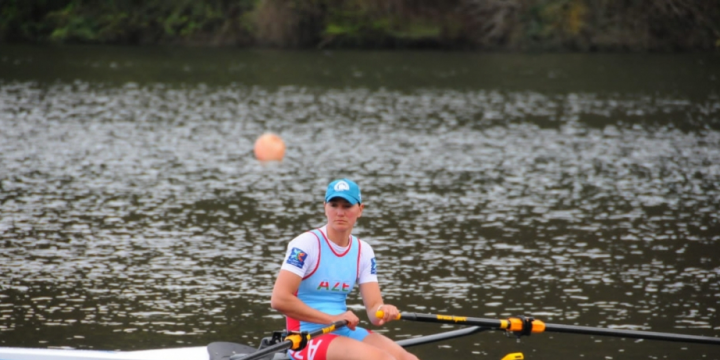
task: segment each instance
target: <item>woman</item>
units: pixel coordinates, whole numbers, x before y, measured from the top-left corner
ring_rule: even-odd
[[[374,253],[370,245],[350,234],[357,220],[362,214],[364,207],[358,185],[349,179],[340,179],[329,183],[326,193],[324,206],[327,224],[321,228],[306,232],[289,242],[287,253],[272,292],[271,307],[286,315],[288,330],[311,331],[340,320],[346,320],[348,325],[331,333],[312,339],[303,350],[287,352],[295,360],[345,360],[366,359],[389,360],[417,360],[417,358],[386,337],[358,326],[359,318],[346,307],[346,298],[357,281],[369,320],[375,325],[382,325],[396,318],[399,312],[395,306],[384,304],[377,280]],[[384,318],[375,318],[378,310],[384,311]]]

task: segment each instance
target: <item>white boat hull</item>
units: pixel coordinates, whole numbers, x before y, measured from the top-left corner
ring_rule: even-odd
[[[239,354],[247,354],[255,352],[257,348],[231,342],[214,342],[204,346],[131,351],[113,351],[62,349],[20,348],[12,347],[0,347],[0,360],[228,360],[231,356]],[[451,331],[415,338],[396,341],[400,346],[407,347],[436,342],[471,335],[489,329],[478,326],[473,326]],[[283,352],[268,354],[260,360],[289,360]]]
[[[209,360],[209,355],[207,347],[202,346],[200,347],[190,347],[152,350],[130,351],[102,351],[92,350],[58,349],[18,348],[0,347],[0,360],[164,360],[168,359],[177,360]]]

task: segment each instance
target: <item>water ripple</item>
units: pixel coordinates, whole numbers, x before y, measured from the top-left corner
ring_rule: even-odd
[[[717,298],[720,294],[720,262],[715,254],[720,240],[720,130],[720,101],[715,96],[699,101],[667,97],[578,93],[547,95],[531,92],[467,91],[427,89],[404,93],[386,90],[282,88],[143,85],[129,83],[120,87],[80,82],[43,85],[30,82],[0,83],[0,242],[3,248],[0,264],[0,328],[15,345],[48,344],[87,347],[113,346],[111,332],[151,334],[160,345],[211,340],[229,331],[251,342],[258,330],[273,330],[282,324],[267,302],[286,242],[298,233],[323,223],[320,200],[324,185],[333,177],[352,176],[363,186],[368,206],[357,233],[376,248],[385,298],[410,310],[439,311],[482,316],[504,316],[528,313],[558,321],[626,329],[701,329],[704,335],[717,335]],[[256,136],[271,129],[282,136],[289,147],[283,163],[260,164],[251,157]],[[58,326],[76,329],[76,337],[57,339],[49,329]],[[409,336],[396,328],[390,334]]]

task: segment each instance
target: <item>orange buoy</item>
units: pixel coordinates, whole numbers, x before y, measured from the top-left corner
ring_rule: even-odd
[[[283,159],[286,147],[284,141],[277,135],[270,133],[265,133],[257,139],[254,145],[254,152],[257,159],[261,161],[280,161]]]

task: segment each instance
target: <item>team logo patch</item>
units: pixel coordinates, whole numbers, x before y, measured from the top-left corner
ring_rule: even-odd
[[[302,269],[304,265],[304,263],[307,257],[307,253],[302,250],[298,248],[292,248],[291,253],[286,261],[286,263],[290,264]]]
[[[344,181],[339,181],[339,182],[335,184],[334,189],[336,191],[346,191],[350,190],[350,187],[348,183]]]
[[[375,258],[372,258],[371,261],[371,273],[372,275],[376,275],[377,273],[376,266],[376,262]]]

